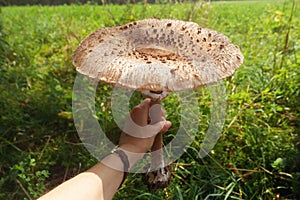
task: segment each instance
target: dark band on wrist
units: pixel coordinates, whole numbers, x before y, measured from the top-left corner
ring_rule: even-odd
[[[117,149],[112,152],[115,153],[120,157],[120,158],[123,164],[124,173],[122,181],[120,184],[119,188],[121,187],[126,178],[128,174],[129,168],[130,166],[128,158],[124,151],[121,150],[121,149]]]

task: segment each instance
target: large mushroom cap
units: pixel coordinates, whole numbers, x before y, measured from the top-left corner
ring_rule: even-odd
[[[232,44],[227,37],[213,30],[199,27],[197,23],[176,20],[164,19],[148,19],[130,23],[122,26],[98,29],[83,40],[73,54],[73,63],[78,71],[83,74],[94,79],[108,83],[136,90],[167,91],[180,91],[193,89],[203,85],[209,84],[232,75],[237,68],[243,63],[243,56],[238,46]]]

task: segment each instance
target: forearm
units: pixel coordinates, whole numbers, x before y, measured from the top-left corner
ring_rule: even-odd
[[[77,200],[87,199],[91,200],[98,199],[105,200],[112,199],[118,188],[119,187],[124,176],[124,165],[122,161],[118,155],[114,153],[107,156],[102,161],[86,171],[65,182],[48,193],[39,199],[42,200],[64,200],[68,199]],[[124,146],[124,149],[122,149],[128,157],[129,163],[131,168],[141,158],[143,154],[135,154],[130,152],[130,149]]]
[[[92,173],[98,177],[98,185],[101,189],[94,189],[90,191],[97,194],[95,199],[103,199],[105,200],[112,199],[117,190],[120,185],[124,175],[124,171],[119,171],[110,167],[107,166],[102,163],[98,163],[86,172],[87,173]],[[115,158],[118,159],[120,158]]]
[[[82,173],[67,181],[57,187],[45,195],[40,198],[40,200],[65,200],[69,199],[76,200],[81,200],[85,199],[94,200],[104,200],[111,199],[117,190],[121,182],[124,173],[111,168],[106,166],[101,163],[100,162],[87,171]]]

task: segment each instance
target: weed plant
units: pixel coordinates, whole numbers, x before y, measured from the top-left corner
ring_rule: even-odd
[[[53,7],[43,6],[3,7],[1,12],[0,43],[0,199],[34,199],[71,177],[87,169],[97,162],[82,145],[78,137],[72,118],[72,91],[76,72],[71,62],[71,54],[82,39],[97,28],[120,25],[132,21],[151,17],[180,19],[193,21],[204,27],[212,28],[228,36],[235,44],[239,45],[245,57],[245,61],[241,68],[230,78],[222,81],[226,88],[227,100],[226,120],[221,137],[213,150],[207,157],[200,159],[198,155],[202,141],[209,125],[211,98],[206,88],[198,89],[196,100],[199,104],[200,127],[195,131],[195,140],[188,146],[184,155],[173,164],[173,180],[168,188],[154,193],[149,193],[138,174],[130,174],[120,191],[116,194],[115,199],[300,199],[300,148],[299,115],[300,27],[298,0],[284,1],[258,1],[198,3],[156,4],[105,5],[59,6]],[[112,118],[110,104],[112,87],[100,83],[97,90],[96,104],[97,116],[101,125],[108,132],[117,136],[119,132]],[[166,142],[175,134],[179,126],[180,107],[176,95],[172,95],[164,102],[167,118],[174,123]],[[141,98],[137,93],[131,100],[131,106],[138,103]]]

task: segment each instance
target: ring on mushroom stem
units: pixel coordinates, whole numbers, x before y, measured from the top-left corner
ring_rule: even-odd
[[[152,102],[155,102],[159,101],[159,102],[166,98],[169,94],[169,92],[163,91],[157,91],[147,90],[143,90],[142,93],[144,97],[149,98],[150,98]]]
[[[164,91],[152,91],[150,90],[151,93],[160,94],[164,93],[162,92]]]

